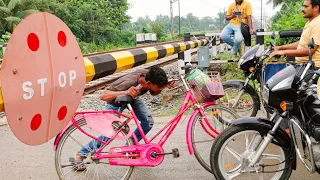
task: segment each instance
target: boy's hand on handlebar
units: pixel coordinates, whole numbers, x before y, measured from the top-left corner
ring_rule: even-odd
[[[276,51],[276,50],[272,52],[269,56],[269,58],[272,58],[276,56],[280,56],[284,55],[284,52],[282,51]]]
[[[138,96],[139,92],[139,90],[135,87],[131,87],[126,91],[126,95],[128,95],[132,97],[132,98],[136,98]]]

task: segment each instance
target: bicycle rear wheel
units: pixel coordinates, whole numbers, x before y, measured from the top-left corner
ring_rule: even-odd
[[[215,139],[211,136],[204,130],[203,126],[207,127],[206,128],[212,135],[217,136],[217,135],[213,133],[208,127],[202,117],[200,113],[194,119],[192,126],[192,131],[191,138],[195,156],[199,163],[208,171],[212,173],[210,162],[210,151],[213,143]],[[219,105],[214,104],[204,107],[204,111],[207,118],[210,124],[213,128],[219,132],[221,132],[229,126],[231,121],[240,117],[232,109]]]
[[[90,157],[94,153],[94,149],[88,149],[89,153],[87,154],[87,158],[83,161],[87,169],[83,171],[78,171],[74,170],[69,158],[74,157],[77,152],[83,147],[93,139],[84,134],[73,125],[71,125],[63,135],[58,145],[55,155],[55,164],[56,170],[60,179],[65,179],[69,180],[74,179],[113,179],[129,179],[130,176],[133,170],[133,166],[110,166],[108,159],[94,160]],[[105,154],[107,150],[111,147],[120,146],[129,145],[133,145],[133,142],[131,138],[123,141],[119,140],[113,140],[104,150],[101,154]],[[99,134],[93,131],[88,127],[85,119],[80,119],[77,123],[84,131],[91,135],[95,137],[99,136]],[[121,125],[113,123],[114,128],[119,128]],[[128,134],[124,129],[121,133],[124,135]]]

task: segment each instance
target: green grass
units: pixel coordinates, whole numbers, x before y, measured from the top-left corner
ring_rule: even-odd
[[[245,77],[242,71],[238,67],[238,63],[236,62],[232,62],[228,63],[222,63],[221,66],[221,72],[220,70],[221,80],[223,82],[229,80],[235,79],[236,80],[245,80]],[[232,56],[231,52],[227,52],[225,53],[216,55],[218,56],[216,57],[222,60],[229,60],[233,57]]]

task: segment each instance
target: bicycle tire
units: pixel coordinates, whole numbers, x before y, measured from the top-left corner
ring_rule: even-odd
[[[77,128],[76,126],[72,124],[65,132],[61,138],[57,147],[57,149],[55,153],[55,163],[56,171],[58,175],[58,177],[62,180],[64,180],[65,179],[62,173],[61,174],[60,165],[60,160],[59,158],[61,154],[61,149],[69,135],[76,130],[77,130]],[[132,165],[124,178],[122,179],[127,180],[128,180],[132,173],[134,168]],[[84,118],[77,121],[78,126],[83,126],[87,124],[85,119]],[[126,141],[128,141],[128,145],[132,145],[134,144],[131,138],[130,138]],[[112,124],[117,128],[121,127],[120,126],[119,124],[115,123]],[[124,131],[123,133],[126,134],[128,133]]]
[[[204,167],[208,172],[212,173],[211,167],[210,165],[210,161],[208,162],[207,163],[201,155],[200,152],[196,146],[195,137],[195,127],[198,121],[201,120],[201,116],[200,113],[198,113],[195,118],[193,122],[191,132],[191,136],[192,146],[194,150],[194,154],[196,158],[203,168]],[[204,111],[207,108],[211,107],[214,109],[219,109],[225,111],[226,111],[233,116],[234,119],[238,119],[239,117],[239,116],[236,112],[231,109],[227,107],[215,104],[214,104],[212,105],[211,105],[204,107]],[[228,122],[221,122],[221,118],[218,118],[218,121],[227,125],[230,126],[230,123]],[[210,156],[210,151],[208,156],[209,158]],[[210,146],[211,147],[212,143]]]

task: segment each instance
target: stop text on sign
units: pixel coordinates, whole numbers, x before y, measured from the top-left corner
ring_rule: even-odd
[[[76,79],[76,71],[74,70],[70,70],[69,73],[66,74],[65,72],[60,72],[58,76],[58,83],[60,88],[64,88],[67,84],[69,81],[69,86],[72,86],[73,81]],[[32,87],[33,83],[30,81],[26,81],[22,83],[22,88],[25,93],[23,95],[23,99],[28,100],[30,100],[34,95],[34,90]],[[44,96],[45,94],[45,82],[46,84],[48,82],[48,78],[37,79],[37,83],[40,87],[40,96]]]

